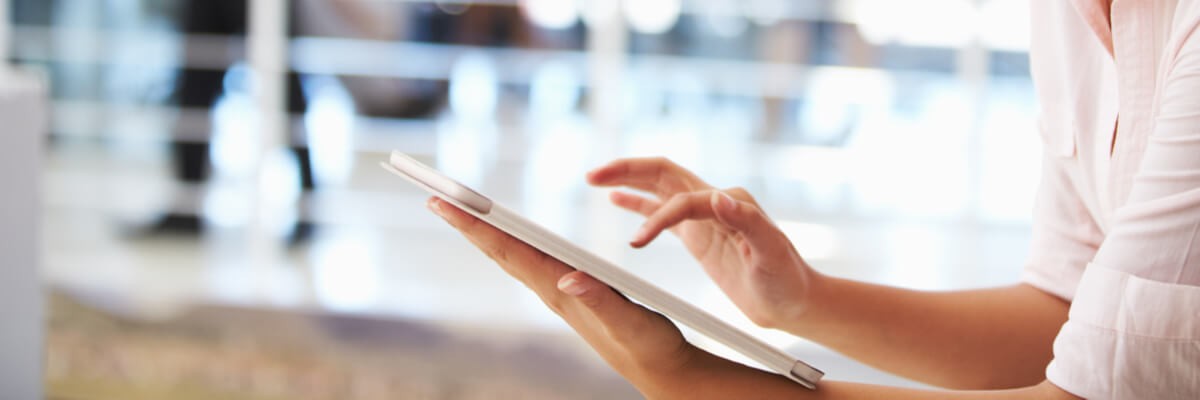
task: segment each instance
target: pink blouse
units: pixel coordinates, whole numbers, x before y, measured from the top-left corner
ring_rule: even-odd
[[[1046,370],[1050,382],[1078,396],[1095,399],[1200,399],[1200,0],[1032,0],[1031,67],[1040,104],[1039,129],[1045,145],[1042,182],[1036,203],[1031,258],[1023,277],[1027,283],[1072,302],[1069,315],[1054,344],[1054,359]]]

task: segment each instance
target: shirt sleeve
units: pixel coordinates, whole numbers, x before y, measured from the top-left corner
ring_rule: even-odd
[[[1043,139],[1043,155],[1041,179],[1035,200],[1030,256],[1023,272],[1022,281],[1070,302],[1074,298],[1077,285],[1087,264],[1094,256],[1103,238],[1103,234],[1083,201],[1079,187],[1080,171],[1076,158],[1073,132],[1062,124],[1046,123],[1046,119],[1063,118],[1058,112],[1042,116],[1039,124],[1040,134]]]
[[[1200,34],[1193,33],[1182,44],[1160,89],[1154,127],[1147,139],[1142,163],[1134,176],[1126,203],[1115,210],[1108,233],[1081,278],[1066,322],[1055,341],[1054,359],[1046,370],[1048,380],[1075,395],[1098,399],[1200,399]]]

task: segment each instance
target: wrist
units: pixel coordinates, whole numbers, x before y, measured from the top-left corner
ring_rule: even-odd
[[[816,271],[810,270],[805,292],[800,296],[800,306],[796,308],[796,312],[777,322],[774,328],[802,337],[808,337],[812,329],[824,323],[824,316],[829,315],[829,306],[835,302],[839,279],[827,276]]]

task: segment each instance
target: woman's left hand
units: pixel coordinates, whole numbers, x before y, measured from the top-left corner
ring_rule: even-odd
[[[615,369],[649,397],[670,397],[661,395],[687,383],[689,372],[712,356],[688,343],[674,324],[661,315],[631,302],[601,282],[580,271],[574,269],[440,199],[430,198],[426,205],[444,219],[510,274],[535,292],[548,307],[560,316],[581,336]]]

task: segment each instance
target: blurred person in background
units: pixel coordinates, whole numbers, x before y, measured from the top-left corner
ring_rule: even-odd
[[[1200,1],[1143,1],[1073,0],[1033,3],[1031,66],[1040,103],[1039,129],[1044,142],[1041,185],[1035,207],[1031,257],[1021,283],[1005,287],[944,292],[917,291],[825,276],[809,265],[748,192],[739,188],[719,190],[689,171],[665,159],[621,159],[588,173],[588,183],[603,187],[623,187],[652,194],[648,197],[614,191],[611,202],[647,218],[629,244],[643,247],[667,229],[677,236],[726,295],[755,323],[805,337],[881,369],[925,383],[964,391],[933,391],[827,381],[811,392],[787,379],[714,356],[688,343],[668,319],[628,300],[595,279],[548,256],[443,201],[431,197],[427,205],[512,275],[533,290],[613,367],[650,398],[725,399],[746,398],[1033,399],[1200,399]]]
[[[288,36],[345,37],[383,41],[395,40],[404,34],[418,40],[435,43],[453,43],[486,46],[522,45],[539,41],[514,7],[476,5],[453,9],[425,4],[406,7],[355,0],[293,0],[289,7]],[[175,194],[172,206],[145,230],[150,233],[199,233],[205,228],[199,206],[202,197],[200,188],[210,175],[211,118],[199,119],[178,118],[174,131],[171,152],[174,176],[181,184]],[[338,79],[354,99],[357,110],[365,116],[392,118],[428,118],[443,106],[447,88],[445,82],[422,80],[343,76]],[[306,112],[308,103],[303,86],[303,77],[295,71],[289,71],[286,78],[287,126],[289,144],[297,162],[299,179],[303,192],[299,217],[287,239],[293,244],[312,236],[314,225],[307,221],[308,196],[317,186],[305,127],[298,115]],[[188,35],[246,36],[247,0],[188,1],[181,5],[182,29]],[[176,82],[175,95],[183,108],[210,109],[228,90],[248,91],[242,74],[230,74],[228,65],[216,69],[185,65]],[[204,57],[204,45],[194,41],[185,41],[185,52],[188,58]]]
[[[204,227],[199,205],[202,197],[199,188],[210,176],[211,118],[200,119],[178,118],[174,128],[171,152],[174,176],[181,184],[175,194],[172,207],[147,228],[150,233],[200,233]],[[318,34],[341,35],[380,40],[395,39],[399,22],[388,13],[374,9],[370,3],[354,0],[291,0],[287,28],[289,37]],[[218,35],[230,37],[246,37],[248,6],[246,0],[222,0],[212,1],[186,0],[180,7],[182,31],[187,35]],[[175,84],[175,97],[181,107],[210,110],[221,96],[232,90],[248,91],[245,74],[229,74],[231,65],[215,69],[185,64]],[[316,188],[311,155],[306,143],[307,132],[300,116],[307,111],[308,100],[302,86],[302,77],[295,70],[289,70],[286,79],[286,130],[290,148],[295,157],[300,184],[306,197]],[[397,97],[402,91],[387,85],[380,86],[390,91],[381,94],[371,89],[376,82],[355,82],[350,85],[354,92],[369,100],[367,104],[382,103],[395,106]],[[307,220],[307,199],[302,197],[299,217],[288,235],[289,242],[296,243],[306,240],[313,234],[314,225]],[[184,40],[185,61],[218,55],[205,52],[205,46],[196,40]]]
[[[174,127],[171,151],[174,175],[182,185],[176,192],[171,208],[149,227],[150,233],[200,233],[204,227],[199,205],[202,198],[199,191],[210,173],[211,118],[189,119],[180,117]],[[248,13],[246,0],[227,0],[209,1],[189,0],[180,5],[182,33],[186,35],[213,35],[245,37]],[[209,110],[228,89],[246,90],[248,82],[240,82],[235,79],[226,80],[229,65],[218,69],[201,68],[185,62],[176,82],[175,95],[181,107]],[[309,149],[295,139],[304,137],[302,124],[289,116],[286,123],[286,129],[297,164],[300,181],[305,193],[315,188]],[[286,108],[288,113],[303,113],[308,105],[301,88],[299,75],[289,69],[286,80]],[[184,39],[184,59],[206,55],[194,39]],[[293,237],[306,237],[312,228],[307,222],[299,222],[293,229]],[[289,15],[288,22],[289,37],[294,31],[295,18]]]

